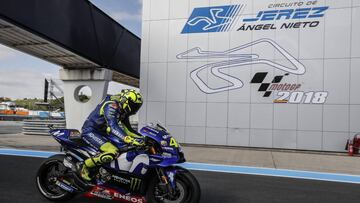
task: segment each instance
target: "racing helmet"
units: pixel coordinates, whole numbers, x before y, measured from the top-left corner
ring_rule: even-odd
[[[132,115],[136,114],[142,105],[143,101],[141,94],[137,90],[131,89],[123,89],[119,94],[111,96],[111,100],[114,100],[118,102],[124,114],[125,113],[127,115]]]

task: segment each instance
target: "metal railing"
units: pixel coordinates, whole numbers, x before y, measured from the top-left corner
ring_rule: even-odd
[[[22,130],[23,128],[23,134],[30,135],[49,135],[49,129],[48,125],[53,125],[54,128],[66,128],[66,124],[65,120],[45,120],[37,119],[34,119],[30,120],[24,120]]]
[[[50,135],[49,132],[49,125],[53,125],[53,128],[66,128],[66,121],[64,120],[48,120],[34,119],[24,120],[23,122],[22,131],[23,129],[23,134],[30,135]],[[138,130],[138,122],[130,122],[131,125],[134,130]]]

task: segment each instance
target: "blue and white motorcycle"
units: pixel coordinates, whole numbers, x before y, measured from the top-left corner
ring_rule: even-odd
[[[37,186],[41,194],[48,199],[54,201],[61,201],[68,200],[76,196],[81,195],[125,202],[140,203],[150,202],[179,203],[195,203],[199,202],[201,193],[199,184],[195,177],[187,170],[175,164],[186,162],[180,146],[164,127],[157,123],[143,127],[140,132],[145,138],[145,146],[141,147],[129,146],[124,146],[116,136],[107,136],[108,139],[121,150],[120,155],[111,163],[93,168],[94,179],[91,183],[85,182],[80,178],[79,169],[84,160],[99,153],[98,150],[84,143],[78,130],[60,129],[51,129],[50,133],[62,146],[64,153],[52,156],[45,160],[40,167],[37,173],[36,180]]]

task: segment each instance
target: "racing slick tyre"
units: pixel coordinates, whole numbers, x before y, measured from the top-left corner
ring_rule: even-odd
[[[179,173],[177,173],[175,177],[178,193],[175,199],[169,199],[165,196],[161,199],[159,199],[160,194],[158,189],[159,183],[158,177],[155,177],[150,181],[146,197],[147,202],[156,203],[197,203],[200,201],[201,193],[200,187],[198,182],[194,176],[188,170],[178,167],[176,167],[180,169]]]
[[[67,169],[64,165],[63,162],[65,155],[53,155],[43,162],[38,170],[36,177],[36,184],[39,191],[43,196],[49,200],[58,202],[61,201],[65,201],[70,199],[75,196],[74,195],[73,193],[70,193],[62,189],[58,186],[55,183],[54,179],[60,178],[65,175],[64,174]]]

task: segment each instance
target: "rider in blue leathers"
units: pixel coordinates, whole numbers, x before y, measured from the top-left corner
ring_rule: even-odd
[[[132,129],[129,120],[129,116],[134,115],[140,108],[143,102],[141,94],[135,90],[123,90],[120,94],[112,96],[107,96],[96,108],[89,116],[82,127],[83,139],[86,143],[100,150],[103,153],[85,160],[81,171],[81,175],[84,180],[90,181],[91,179],[89,169],[102,164],[111,162],[118,154],[118,148],[113,145],[106,137],[107,134],[111,134],[116,136],[125,143],[138,146],[143,144],[142,136]],[[118,126],[121,122],[122,127]]]

